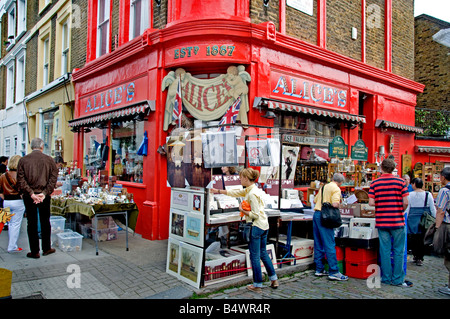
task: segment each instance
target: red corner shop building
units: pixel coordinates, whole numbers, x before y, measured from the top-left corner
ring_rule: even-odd
[[[118,48],[97,58],[97,1],[90,1],[88,19],[88,44],[87,65],[73,73],[76,103],[74,120],[69,123],[77,133],[74,144],[75,159],[83,165],[83,172],[104,169],[111,175],[123,176],[118,181],[132,194],[139,208],[136,232],[151,240],[168,238],[169,223],[170,189],[167,185],[167,158],[161,150],[170,131],[175,129],[165,112],[171,100],[173,80],[182,76],[182,95],[185,114],[192,119],[219,120],[234,97],[232,90],[244,92],[246,98],[241,107],[240,120],[253,125],[272,126],[276,125],[299,130],[299,136],[313,137],[302,144],[319,151],[322,141],[313,135],[315,130],[341,136],[349,147],[361,138],[368,149],[368,162],[374,162],[379,153],[392,154],[400,165],[402,154],[412,154],[412,162],[450,161],[449,155],[431,157],[427,152],[419,151],[414,135],[421,130],[414,126],[416,97],[423,89],[423,85],[396,75],[390,72],[390,37],[386,36],[386,71],[324,49],[326,17],[323,6],[325,1],[318,1],[317,46],[285,35],[283,22],[278,33],[273,23],[251,24],[248,0],[227,1],[223,0],[203,1],[201,6],[192,6],[190,1],[169,0],[167,22],[165,29],[148,29],[141,35],[129,41],[129,12],[120,12]],[[148,140],[147,154],[138,155],[137,150],[146,132]],[[220,75],[230,75],[229,81],[215,81]],[[422,146],[436,147],[432,141],[420,141]],[[269,110],[278,115],[275,119],[265,116]],[[240,80],[239,85],[231,85],[231,80]],[[120,0],[121,6],[126,7],[127,0]],[[280,7],[280,22],[285,10]]]

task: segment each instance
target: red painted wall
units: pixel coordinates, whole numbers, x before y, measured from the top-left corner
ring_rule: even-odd
[[[272,70],[278,70],[339,87],[345,87],[348,91],[346,112],[358,115],[360,91],[370,94],[364,104],[363,115],[367,118],[362,137],[369,149],[369,161],[374,162],[374,153],[382,144],[388,151],[390,138],[394,134],[394,150],[400,155],[406,153],[413,154],[413,159],[422,157],[414,154],[414,134],[396,130],[387,130],[382,132],[380,128],[375,128],[375,120],[380,119],[414,126],[414,110],[416,95],[424,88],[420,84],[366,64],[326,50],[320,47],[326,45],[325,38],[319,38],[319,45],[308,44],[280,33],[271,33],[271,23],[255,25],[249,21],[249,0],[237,0],[230,6],[230,0],[212,0],[194,1],[168,0],[168,26],[161,30],[148,30],[143,36],[126,43],[128,31],[126,7],[130,0],[121,0],[121,16],[119,38],[124,44],[105,56],[95,59],[95,17],[88,18],[88,62],[85,67],[73,73],[76,97],[75,118],[83,116],[83,99],[143,76],[148,78],[146,87],[140,87],[139,95],[156,102],[156,110],[151,112],[145,125],[149,137],[148,154],[144,159],[144,184],[122,183],[133,194],[140,211],[136,231],[149,239],[168,239],[169,220],[170,190],[167,186],[167,159],[156,151],[159,146],[165,144],[167,134],[162,128],[167,91],[162,91],[161,82],[169,71],[182,67],[188,72],[193,71],[225,70],[230,65],[243,64],[251,77],[249,88],[249,123],[259,125],[273,125],[273,120],[262,118],[259,110],[251,108],[255,97],[271,97],[273,88],[270,80]],[[235,50],[232,55],[206,55],[207,47],[211,45],[235,46]],[[358,130],[343,129],[343,138],[350,147],[358,138]],[[83,140],[78,133],[75,145],[76,158],[82,163]],[[197,54],[180,55],[182,49],[198,46]],[[95,13],[95,5],[90,2],[89,9]],[[318,23],[326,23],[325,16]],[[320,1],[321,6],[326,1]]]

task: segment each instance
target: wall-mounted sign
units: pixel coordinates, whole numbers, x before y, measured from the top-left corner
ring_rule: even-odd
[[[199,79],[194,77],[181,68],[170,72],[164,77],[162,85],[162,91],[168,89],[166,103],[163,129],[167,130],[172,121],[172,116],[175,99],[177,92],[178,82],[181,81],[181,91],[182,103],[189,113],[197,119],[205,121],[209,121],[218,119],[223,115],[239,96],[241,96],[241,103],[237,118],[242,124],[247,124],[248,100],[248,88],[247,84],[251,79],[249,73],[246,72],[243,65],[231,66],[227,69],[227,73],[211,79]]]
[[[340,158],[344,158],[348,157],[348,145],[346,144],[341,136],[337,136],[333,138],[333,139],[329,144],[329,157],[332,158],[336,157]]]
[[[296,143],[304,145],[308,145],[319,146],[327,147],[329,145],[330,139],[328,138],[318,137],[314,136],[294,135],[283,135],[283,141],[285,142],[292,143]]]
[[[271,70],[270,80],[271,88],[270,94],[272,98],[292,101],[296,103],[311,105],[336,110],[342,112],[349,112],[348,93],[349,89],[344,87],[339,87],[335,85],[306,78],[273,70]]]
[[[363,161],[367,161],[368,159],[368,146],[367,148],[363,140],[359,139],[361,140],[356,141],[354,145],[351,148],[351,158],[354,160]]]
[[[126,82],[120,85],[108,88],[93,94],[80,98],[80,115],[82,117],[115,109],[123,107],[129,104],[147,100],[148,77],[142,77],[132,81]]]
[[[231,59],[244,61],[248,60],[249,52],[249,48],[247,44],[243,44],[230,42],[224,42],[220,43],[193,43],[188,45],[172,48],[166,51],[166,55],[165,60],[167,65],[184,61],[210,59],[225,59],[228,61]]]

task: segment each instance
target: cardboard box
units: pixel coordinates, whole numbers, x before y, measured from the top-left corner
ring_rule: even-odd
[[[376,228],[375,227],[375,219],[373,218],[361,218],[355,217],[350,219],[350,225],[349,238],[370,239],[379,237],[378,236],[378,232]]]
[[[314,240],[292,236],[291,241],[291,252],[293,256],[294,256],[296,260],[296,264],[301,263],[301,264],[306,263],[313,262],[314,246]],[[285,246],[287,241],[286,234],[280,234],[278,240],[279,244],[285,245],[280,249],[281,253],[280,257],[284,257],[288,252]],[[292,265],[294,261],[288,262],[285,261],[291,258],[286,258],[286,260],[282,260],[283,264],[287,264]],[[274,243],[276,242],[276,238],[270,238],[270,242]]]
[[[242,253],[245,253],[246,257],[247,270],[247,274],[251,277],[253,273],[252,271],[250,257],[248,246],[249,245],[241,245],[237,246],[232,246],[231,249]],[[273,244],[267,244],[266,248],[271,259],[275,270],[276,268],[277,270],[277,262],[275,253],[275,249]],[[261,263],[261,268],[262,272],[267,272],[262,262]]]
[[[349,217],[360,216],[361,206],[362,205],[358,203],[354,203],[356,204],[344,205],[340,204],[339,207],[340,212],[342,217],[348,216]]]
[[[375,218],[375,208],[374,206],[370,206],[367,204],[361,204],[360,217],[367,218]]]

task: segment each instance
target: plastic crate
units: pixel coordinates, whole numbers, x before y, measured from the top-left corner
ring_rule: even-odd
[[[375,259],[376,261],[377,257],[377,249],[369,249],[354,247],[345,247],[345,260],[353,263],[366,262]]]
[[[74,232],[70,229],[64,229],[63,231],[56,233],[52,233],[51,236],[51,246],[55,246],[58,247],[59,245],[59,243],[57,235],[58,233],[67,232]]]
[[[375,269],[377,269],[370,265],[376,265],[377,263],[377,259],[367,261],[363,262],[355,262],[347,261],[346,259],[345,266],[345,273],[348,277],[362,279],[366,279],[371,275],[373,274]]]
[[[60,232],[63,232],[65,228],[65,223],[66,219],[64,217],[60,216],[50,216],[51,232],[52,234],[56,234]]]
[[[80,234],[76,232],[63,232],[57,234],[58,240],[58,245],[61,250],[65,252],[81,251],[82,247],[82,242],[83,236]]]
[[[118,238],[118,226],[104,229],[97,229],[97,233],[94,228],[91,228],[92,235],[92,239],[99,241],[99,242],[106,241],[114,240]]]
[[[92,225],[90,224],[79,224],[81,233],[84,238],[92,238],[92,233],[91,229]]]

